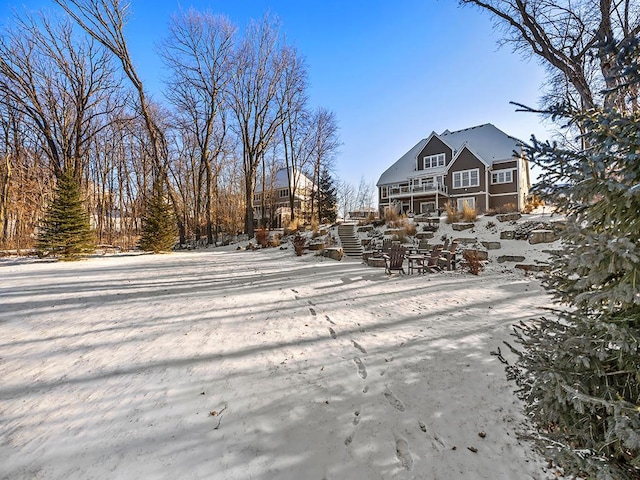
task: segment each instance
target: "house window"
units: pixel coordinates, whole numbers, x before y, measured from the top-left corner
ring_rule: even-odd
[[[440,167],[444,167],[446,159],[444,153],[439,153],[441,154],[431,155],[423,157],[423,169],[427,169]]]
[[[420,213],[423,214],[430,213],[435,211],[435,202],[420,202]]]
[[[284,198],[289,197],[289,189],[280,189],[279,192],[279,196],[280,198]]]
[[[467,204],[469,208],[475,209],[476,208],[475,199],[474,197],[466,197],[462,198],[458,198],[457,201],[457,205],[458,211],[462,211],[465,204],[466,203]]]
[[[386,186],[382,187],[381,188],[381,198],[386,199],[388,195],[388,191]]]
[[[463,171],[453,172],[453,188],[455,189],[472,187],[479,186],[479,169],[472,169]]]
[[[492,173],[492,184],[496,184],[511,183],[513,180],[513,170],[498,170],[493,172]]]

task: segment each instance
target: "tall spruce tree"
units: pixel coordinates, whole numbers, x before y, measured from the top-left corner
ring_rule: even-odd
[[[161,180],[155,180],[151,194],[147,201],[145,212],[142,218],[142,233],[139,246],[142,250],[157,253],[171,251],[175,244],[177,232],[174,212],[171,206],[165,197],[164,191]]]
[[[49,206],[38,233],[36,248],[40,255],[56,255],[63,259],[71,260],[76,259],[83,254],[92,252],[95,248],[94,236],[91,231],[89,217],[82,200],[80,186],[72,171],[67,169],[58,179],[52,202]]]
[[[511,349],[518,355],[517,364],[506,368],[520,386],[518,394],[525,401],[526,409],[537,425],[545,450],[570,472],[592,479],[640,479],[640,114],[600,108],[576,113],[559,107],[554,114],[580,127],[582,149],[573,149],[534,140],[529,152],[533,161],[543,167],[542,185],[548,196],[567,217],[566,230],[562,236],[563,248],[552,262],[552,269],[544,281],[545,287],[562,307],[551,310],[549,316],[519,325],[514,332],[519,347]],[[639,83],[637,72],[623,71],[626,86]],[[632,48],[620,54],[633,54],[637,60],[637,49]]]
[[[333,183],[333,180],[327,168],[324,168],[321,174],[318,189],[319,187],[319,195],[318,214],[320,222],[325,223],[334,223],[337,218],[337,198],[336,189]]]

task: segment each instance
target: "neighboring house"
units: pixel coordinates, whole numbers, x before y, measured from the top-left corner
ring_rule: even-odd
[[[520,141],[506,134],[490,123],[453,132],[446,131],[441,134],[433,133],[427,138],[422,140],[384,172],[377,183],[380,215],[384,215],[385,209],[393,208],[398,212],[419,214],[440,211],[452,200],[460,210],[465,202],[481,211],[500,208],[522,210],[530,189],[529,165]]]
[[[365,220],[371,216],[377,216],[378,212],[377,208],[371,207],[366,207],[364,208],[348,212],[348,220],[352,221]]]
[[[281,228],[289,221],[291,212],[290,205],[290,193],[295,187],[294,196],[294,217],[307,220],[310,215],[311,201],[311,195],[313,191],[313,182],[301,172],[296,172],[295,182],[292,174],[289,182],[286,167],[276,171],[275,175],[266,179],[263,187],[262,179],[258,179],[254,196],[254,221],[259,225],[265,224],[271,228]]]

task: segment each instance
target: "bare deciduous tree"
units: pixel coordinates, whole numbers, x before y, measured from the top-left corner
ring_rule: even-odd
[[[312,139],[312,173],[314,189],[311,200],[311,216],[313,220],[317,215],[317,205],[319,202],[319,193],[320,176],[323,169],[331,170],[334,157],[337,152],[340,145],[338,134],[338,126],[334,113],[324,108],[318,108],[313,114],[311,121]]]
[[[202,217],[204,216],[208,244],[213,243],[213,223],[215,179],[219,173],[221,155],[227,133],[227,122],[225,109],[227,102],[226,95],[232,73],[233,42],[236,29],[226,17],[191,10],[173,18],[169,28],[169,36],[162,45],[160,52],[172,75],[168,84],[167,97],[176,109],[177,123],[182,143],[192,143],[192,149],[183,144],[182,150],[189,150],[195,161],[191,168],[195,171],[192,185],[194,190],[193,215],[196,242],[202,234]]]
[[[289,59],[287,52],[279,38],[278,24],[267,15],[260,23],[252,22],[248,27],[244,38],[236,52],[235,63],[236,70],[231,85],[231,107],[236,117],[238,134],[241,143],[245,189],[245,232],[251,237],[254,231],[253,214],[253,202],[258,168],[270,143],[283,121],[284,112],[279,97],[281,83],[286,71],[286,63]]]
[[[118,86],[105,51],[93,41],[77,38],[70,23],[54,21],[43,15],[36,18],[16,19],[17,26],[6,30],[5,36],[0,37],[0,93],[20,114],[29,127],[40,136],[42,147],[50,161],[53,173],[58,177],[66,170],[73,171],[76,178],[81,179],[87,163],[89,143],[101,124],[100,117],[107,115],[107,99]]]
[[[631,44],[640,32],[639,17],[639,6],[635,0],[563,0],[461,0],[461,4],[471,4],[491,13],[494,17],[497,25],[505,30],[503,42],[513,45],[514,49],[527,55],[538,57],[549,71],[551,84],[556,90],[550,94],[553,100],[571,104],[580,109],[588,109],[598,105],[623,109],[636,107],[635,91],[621,94],[619,88],[619,78],[614,72],[616,56]]]

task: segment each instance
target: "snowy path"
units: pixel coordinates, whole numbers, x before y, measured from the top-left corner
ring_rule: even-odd
[[[509,336],[509,324],[537,315],[537,307],[549,302],[535,281],[516,274],[397,276],[350,261],[337,262],[275,250],[250,252],[208,251],[163,255],[99,258],[77,263],[0,264],[0,479],[170,478],[209,479],[543,479],[540,460],[515,436],[522,418],[501,364],[488,353]]]

